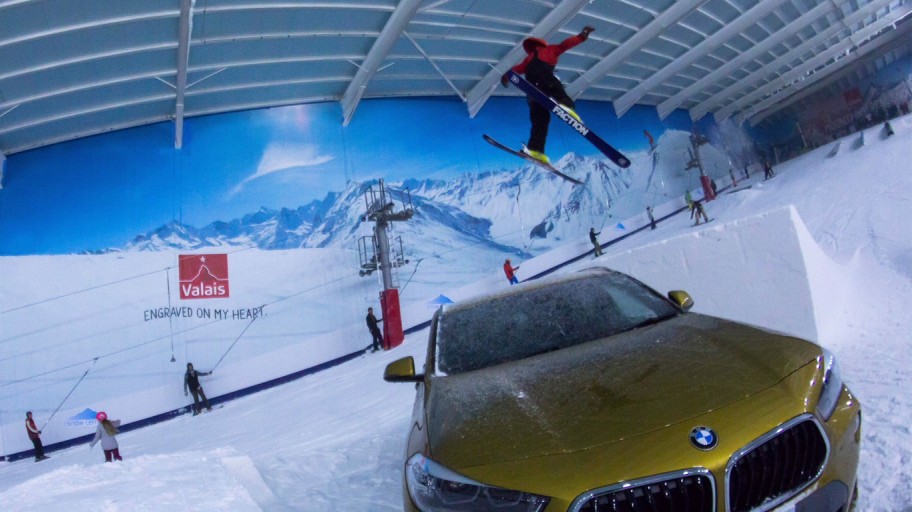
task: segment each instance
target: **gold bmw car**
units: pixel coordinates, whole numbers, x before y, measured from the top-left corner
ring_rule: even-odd
[[[815,343],[722,319],[688,312],[693,303],[687,292],[670,291],[667,298],[627,275],[604,269],[593,269],[511,287],[508,291],[442,307],[432,319],[424,374],[417,374],[411,356],[389,364],[383,377],[390,382],[417,382],[417,392],[404,466],[404,507],[406,511],[590,512],[607,511],[688,512],[794,510],[798,512],[849,512],[855,503],[861,417],[860,403],[842,383],[834,357]]]

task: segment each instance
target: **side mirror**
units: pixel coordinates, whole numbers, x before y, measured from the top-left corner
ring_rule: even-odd
[[[424,379],[424,374],[415,374],[414,360],[410,355],[387,364],[384,374],[384,380],[388,382],[422,382]]]
[[[694,301],[686,291],[678,290],[668,292],[668,298],[675,304],[680,308],[685,311],[689,311],[693,307]]]

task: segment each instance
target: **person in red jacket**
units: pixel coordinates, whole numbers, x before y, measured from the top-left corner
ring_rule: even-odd
[[[511,285],[518,284],[518,279],[515,275],[514,272],[520,268],[518,267],[513,267],[510,259],[506,259],[503,268],[505,274],[507,278]]]
[[[560,55],[586,40],[594,28],[587,25],[578,35],[568,38],[556,45],[551,45],[539,38],[527,38],[522,43],[527,55],[522,62],[511,68],[515,73],[524,75],[529,82],[564,107],[570,115],[579,121],[579,117],[575,112],[575,103],[567,94],[559,79],[553,74]],[[532,126],[528,143],[522,148],[523,152],[544,163],[551,163],[544,151],[550,119],[550,110],[532,99],[528,98]],[[500,81],[504,87],[508,86],[508,79],[505,74]]]
[[[35,462],[40,461],[48,458],[44,453],[43,445],[40,438],[41,430],[38,429],[32,417],[32,412],[29,410],[26,414],[26,427],[28,436],[34,445],[35,455]]]

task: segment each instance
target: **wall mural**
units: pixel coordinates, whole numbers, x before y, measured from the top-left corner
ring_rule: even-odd
[[[517,148],[529,136],[528,108],[520,98],[492,98],[476,118],[469,118],[462,103],[447,99],[363,100],[350,126],[342,127],[339,103],[293,106],[187,119],[183,150],[173,149],[173,125],[164,123],[96,136],[9,156],[0,193],[0,381],[0,454],[17,453],[31,446],[20,430],[24,410],[52,419],[43,436],[48,445],[90,433],[92,427],[80,419],[92,410],[130,410],[129,423],[188,405],[180,390],[186,362],[203,371],[216,370],[205,386],[211,397],[258,385],[255,375],[279,377],[358,352],[372,342],[363,320],[368,306],[378,307],[379,274],[360,275],[359,239],[372,234],[372,224],[363,220],[365,200],[381,178],[394,199],[409,201],[416,213],[408,222],[394,223],[391,234],[405,261],[395,274],[408,328],[407,306],[434,307],[449,289],[482,279],[503,279],[501,265],[507,256],[517,262],[586,236],[589,229],[623,231],[629,222],[645,222],[645,207],[681,202],[685,191],[700,188],[698,170],[689,168],[692,129],[709,135],[714,142],[699,149],[705,171],[723,185],[729,184],[729,150],[712,123],[695,127],[682,110],[660,122],[653,108],[637,107],[618,120],[610,104],[580,101],[577,110],[590,128],[633,160],[629,169],[619,169],[570,128],[552,122],[546,149],[557,169],[586,183],[577,186],[483,142],[484,133]]]

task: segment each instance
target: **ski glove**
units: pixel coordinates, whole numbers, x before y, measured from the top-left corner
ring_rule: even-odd
[[[580,31],[579,37],[584,40],[588,39],[589,34],[595,30],[593,27],[589,26],[585,26],[581,32]]]

